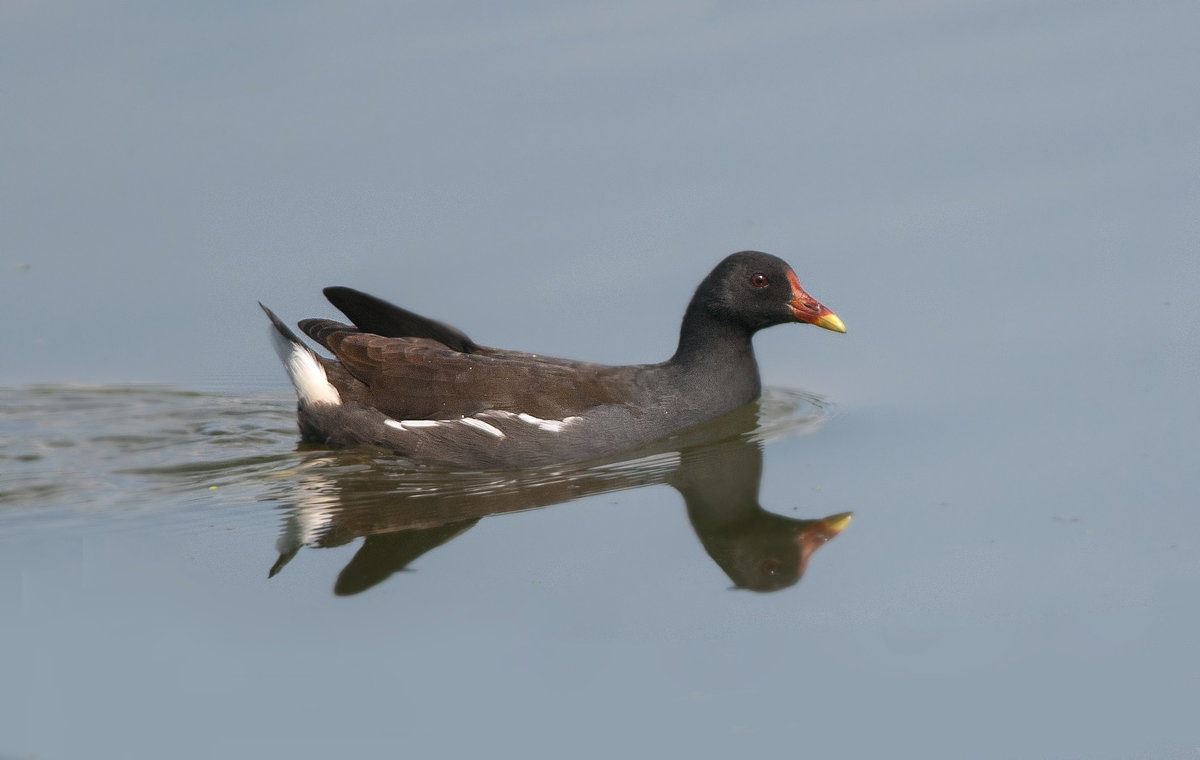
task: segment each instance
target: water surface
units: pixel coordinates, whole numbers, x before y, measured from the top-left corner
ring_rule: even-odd
[[[99,6],[69,1],[0,7],[0,719],[0,756],[51,758],[756,756],[976,758],[1199,758],[1200,540],[1197,379],[1200,375],[1200,113],[1196,2],[682,4],[655,2],[521,6],[373,4]],[[482,344],[611,363],[659,362],[673,351],[680,315],[698,281],[726,254],[749,247],[791,261],[806,289],[846,320],[847,335],[782,325],[754,339],[765,384],[789,390],[731,430],[589,467],[502,477],[424,472],[378,456],[299,448],[287,379],[269,346],[259,300],[288,320],[333,315],[319,289],[349,284],[458,327]],[[816,552],[800,552],[804,522],[852,511],[853,522]]]

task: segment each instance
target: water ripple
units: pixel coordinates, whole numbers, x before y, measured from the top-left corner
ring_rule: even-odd
[[[49,385],[0,390],[0,519],[42,515],[114,516],[175,509],[250,504],[267,499],[309,469],[346,474],[366,469],[393,478],[397,493],[419,494],[450,488],[473,494],[503,488],[509,476],[497,478],[495,474],[434,473],[393,458],[364,452],[324,452],[297,445],[294,399],[285,392],[244,396],[200,393],[153,386],[124,387]],[[651,476],[673,466],[670,452],[708,440],[744,439],[764,442],[786,435],[812,432],[834,413],[830,405],[819,397],[793,390],[768,389],[760,402],[713,426],[701,426],[616,460],[585,465],[591,476],[629,481],[631,473]],[[580,468],[557,468],[524,473],[521,483],[567,484]]]

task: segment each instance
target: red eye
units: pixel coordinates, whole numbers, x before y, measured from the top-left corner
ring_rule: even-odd
[[[755,273],[750,279],[752,285],[756,288],[765,288],[769,283],[768,279],[763,273]]]

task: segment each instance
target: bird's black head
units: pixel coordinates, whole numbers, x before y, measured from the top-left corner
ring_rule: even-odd
[[[838,332],[846,332],[842,322],[829,310],[806,293],[789,265],[778,257],[757,251],[743,251],[729,256],[719,263],[700,285],[694,297],[692,307],[701,309],[719,320],[739,325],[751,332],[770,326],[787,322],[805,322]]]

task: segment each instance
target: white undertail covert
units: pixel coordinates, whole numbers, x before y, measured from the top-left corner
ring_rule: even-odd
[[[273,328],[270,332],[273,345],[284,366],[301,401],[307,404],[320,404],[341,405],[340,393],[328,380],[325,370],[311,350],[300,344],[292,341]]]

